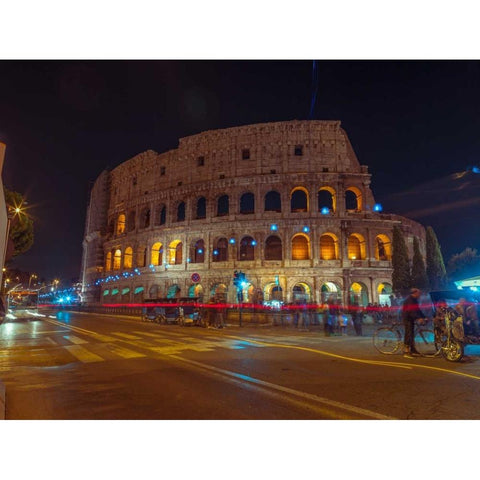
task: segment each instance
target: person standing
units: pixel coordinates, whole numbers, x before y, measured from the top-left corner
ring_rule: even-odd
[[[355,331],[356,336],[362,336],[363,313],[359,304],[358,303],[354,303],[351,310],[351,315],[352,321]]]
[[[414,331],[415,321],[419,319],[424,319],[424,315],[419,307],[418,300],[422,292],[417,288],[412,288],[409,295],[404,302],[402,308],[402,318],[405,330],[404,343],[404,357],[409,358],[420,355],[415,347],[414,336]]]

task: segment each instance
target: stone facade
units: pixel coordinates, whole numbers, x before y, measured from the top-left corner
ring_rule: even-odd
[[[237,292],[233,284],[233,272],[239,270],[245,272],[247,280],[243,292],[244,302],[280,300],[286,303],[297,301],[321,302],[332,294],[343,302],[386,303],[391,292],[391,249],[392,229],[396,225],[404,229],[411,256],[414,236],[419,239],[421,251],[425,253],[425,231],[421,225],[403,217],[377,212],[367,167],[359,164],[348,138],[339,121],[289,121],[252,125],[205,132],[180,139],[178,148],[162,154],[149,150],[100,175],[92,190],[87,216],[82,267],[85,303],[139,303],[145,299],[172,296],[197,296],[206,301],[215,294],[230,302],[237,302]]]

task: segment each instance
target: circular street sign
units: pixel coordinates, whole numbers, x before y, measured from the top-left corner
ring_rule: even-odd
[[[191,276],[191,280],[196,283],[200,282],[200,275],[197,273],[193,273]]]

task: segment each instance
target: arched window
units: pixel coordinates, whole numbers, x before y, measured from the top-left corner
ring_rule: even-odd
[[[306,260],[310,259],[309,239],[306,235],[298,234],[293,237],[292,242],[292,260]]]
[[[162,243],[158,242],[157,242],[152,246],[151,251],[151,264],[157,266],[162,265],[163,261],[163,247]]]
[[[240,243],[239,256],[239,261],[247,261],[254,260],[254,255],[256,242],[252,237],[248,236],[243,237]]]
[[[329,208],[330,212],[334,213],[336,209],[336,197],[335,190],[330,187],[322,187],[318,192],[317,198],[318,200],[318,211],[321,212],[325,208]]]
[[[267,238],[265,244],[265,260],[283,260],[282,245],[282,241],[278,236],[272,235]]]
[[[139,268],[145,267],[146,264],[147,250],[145,246],[139,246],[137,250],[137,267],[141,267]]]
[[[362,210],[362,195],[360,190],[356,187],[349,187],[345,193],[345,207],[347,211],[354,211],[358,212]]]
[[[127,231],[130,232],[135,230],[135,211],[131,211],[128,213],[127,226]]]
[[[183,201],[179,203],[177,207],[177,222],[180,222],[185,220],[185,201],[184,203]]]
[[[367,306],[368,302],[368,289],[363,283],[359,282],[355,282],[351,284],[349,292],[350,295],[349,302],[352,306],[353,305]]]
[[[291,212],[308,212],[308,193],[305,189],[301,188],[296,188],[291,195]]]
[[[132,268],[133,262],[133,250],[131,247],[127,247],[125,250],[124,259],[124,269],[127,269]]]
[[[122,253],[120,249],[116,249],[114,252],[113,263],[113,270],[119,270],[121,267],[121,261]]]
[[[214,245],[213,253],[212,254],[212,258],[213,262],[221,262],[228,261],[228,242],[226,238],[219,238]]]
[[[205,219],[206,217],[206,199],[205,197],[201,197],[197,200],[196,209],[196,213],[195,218],[198,219]]]
[[[183,259],[183,245],[181,241],[180,240],[176,240],[172,242],[171,242],[169,246],[169,256],[168,263],[171,265],[177,265],[182,263]]]
[[[334,260],[338,259],[338,242],[336,238],[333,234],[323,234],[320,238],[320,258],[323,260]]]
[[[348,258],[352,260],[364,260],[366,257],[365,239],[361,235],[357,234],[353,234],[348,237],[347,247],[348,251]]]
[[[141,210],[140,219],[140,228],[144,229],[149,227],[150,225],[150,209],[149,207],[145,207]]]
[[[155,219],[154,223],[156,227],[157,226],[164,225],[166,221],[166,209],[165,205],[162,204],[157,206],[155,212]]]
[[[242,195],[240,199],[240,213],[243,214],[253,214],[255,211],[255,205],[254,194],[250,192],[247,192]]]
[[[117,223],[117,235],[123,234],[125,231],[125,214],[121,214],[118,216]]]
[[[281,196],[279,192],[275,191],[269,191],[265,196],[265,201],[264,210],[266,211],[270,211],[281,212]]]
[[[197,240],[193,246],[193,249],[191,261],[193,263],[204,263],[205,253],[205,248],[203,239],[199,239],[201,240]]]
[[[110,271],[112,266],[111,264],[112,260],[112,252],[108,251],[110,252],[107,252],[105,260],[105,271]]]
[[[229,197],[226,195],[222,195],[222,196],[218,198],[217,205],[217,216],[224,216],[229,214]]]
[[[391,243],[389,238],[385,235],[381,234],[376,237],[375,242],[375,259],[382,261],[387,261],[391,260]]]

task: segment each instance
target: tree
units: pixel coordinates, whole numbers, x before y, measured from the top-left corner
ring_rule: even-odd
[[[426,271],[424,260],[420,250],[418,238],[414,236],[413,245],[413,250],[412,267],[411,274],[412,286],[417,287],[420,289],[425,291],[428,290],[429,282]]]
[[[9,238],[9,242],[13,243],[13,248],[9,246],[8,250],[12,250],[11,257],[17,256],[29,250],[33,244],[34,236],[32,219],[22,210],[18,212],[14,211],[18,208],[21,209],[25,202],[23,197],[20,193],[11,191],[5,188],[5,199],[9,212],[13,212],[10,222]]]
[[[448,261],[447,268],[449,277],[453,280],[458,280],[475,276],[480,275],[480,257],[476,249],[468,247],[461,252],[452,256]]]
[[[407,248],[403,234],[399,227],[395,226],[393,229],[392,251],[392,264],[393,268],[392,277],[392,286],[394,291],[402,294],[406,294],[411,286],[410,268]]]
[[[433,228],[429,226],[426,230],[426,271],[430,286],[434,290],[445,288],[447,284],[447,279],[445,266],[439,243]]]

